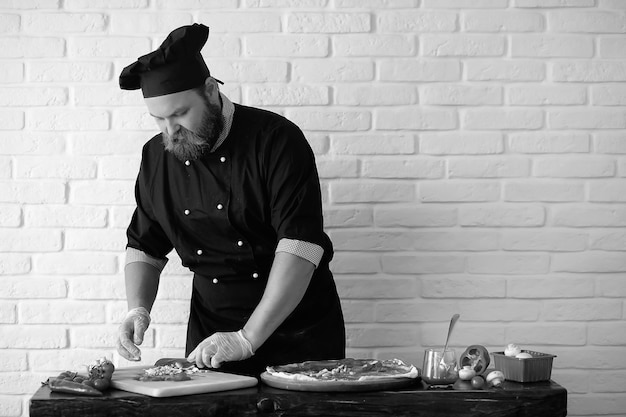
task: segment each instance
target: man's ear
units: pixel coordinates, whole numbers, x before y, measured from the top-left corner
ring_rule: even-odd
[[[212,76],[211,78],[210,76],[206,78],[205,83],[205,93],[207,97],[211,97],[212,98],[219,95],[219,89],[216,81]]]

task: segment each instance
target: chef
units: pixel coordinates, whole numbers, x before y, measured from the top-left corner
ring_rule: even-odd
[[[323,230],[320,186],[313,153],[299,128],[281,115],[233,103],[219,91],[220,81],[212,77],[200,52],[208,38],[209,28],[199,23],[175,29],[157,49],[123,69],[119,79],[120,87],[125,90],[141,89],[148,110],[162,132],[144,144],[141,164],[135,187],[136,207],[127,231],[125,282],[129,310],[119,327],[118,352],[127,360],[140,360],[139,346],[150,323],[150,315],[168,253],[174,248],[185,266],[194,272],[186,344],[186,356],[200,367],[220,368],[230,372],[257,375],[268,365],[345,357],[345,331],[340,302],[329,266],[333,253],[332,243]]]

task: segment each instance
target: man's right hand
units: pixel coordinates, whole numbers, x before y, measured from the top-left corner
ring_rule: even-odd
[[[151,320],[149,312],[143,307],[139,307],[130,310],[120,325],[118,332],[118,344],[117,348],[120,355],[128,360],[137,361],[141,360],[141,351],[137,346],[143,342],[144,334],[148,327]]]

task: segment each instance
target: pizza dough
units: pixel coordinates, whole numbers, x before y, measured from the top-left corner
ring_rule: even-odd
[[[383,360],[346,358],[339,360],[309,361],[285,365],[269,366],[265,369],[269,375],[288,381],[369,381],[404,378],[413,379],[419,377],[419,371],[415,366],[406,364],[398,359]]]

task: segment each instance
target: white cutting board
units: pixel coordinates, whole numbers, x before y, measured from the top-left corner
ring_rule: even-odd
[[[213,371],[205,371],[190,375],[191,380],[183,381],[138,381],[136,378],[144,373],[144,370],[153,366],[136,366],[134,367],[115,369],[112,377],[111,386],[117,389],[130,392],[142,394],[154,397],[166,397],[187,395],[223,391],[256,386],[258,382],[257,378]]]

